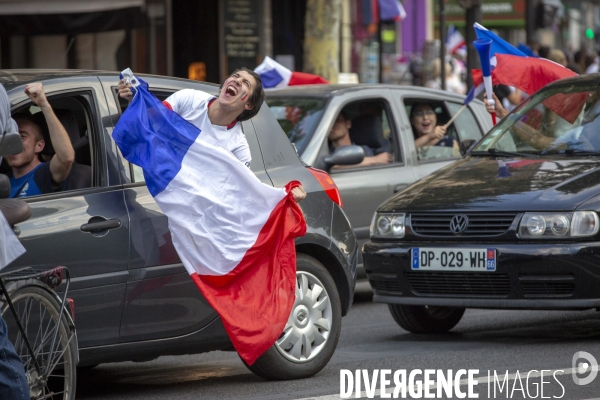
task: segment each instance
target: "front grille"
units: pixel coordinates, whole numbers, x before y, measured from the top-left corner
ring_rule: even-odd
[[[369,279],[369,283],[371,284],[372,289],[376,292],[380,293],[384,292],[387,293],[400,294],[402,293],[401,286],[396,277],[392,278],[389,278],[385,280]]]
[[[420,295],[447,295],[470,296],[503,297],[507,297],[510,292],[510,280],[507,274],[487,273],[430,272],[411,271],[404,274],[412,291]]]
[[[481,237],[486,236],[496,236],[504,234],[509,228],[517,215],[516,213],[456,213],[411,213],[410,218],[412,230],[418,235],[425,236],[444,236],[448,237],[467,236]],[[466,215],[469,221],[466,230],[459,234],[454,234],[450,229],[450,223],[452,218],[458,214]]]
[[[525,297],[530,298],[568,297],[573,296],[575,287],[574,277],[572,275],[556,276],[547,276],[525,275],[519,277],[521,288]]]

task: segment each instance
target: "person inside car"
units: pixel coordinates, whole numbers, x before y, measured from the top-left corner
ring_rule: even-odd
[[[65,190],[64,184],[70,172],[75,158],[75,154],[68,135],[66,131],[56,116],[45,95],[42,83],[37,82],[26,85],[25,92],[32,102],[40,108],[41,112],[32,116],[27,114],[18,114],[14,116],[23,142],[23,152],[6,157],[7,164],[11,169],[10,177],[11,189],[10,198],[31,196]],[[50,161],[44,162],[40,161],[39,153],[44,149],[45,143],[43,131],[46,127],[55,150],[55,154]]]
[[[600,122],[598,115],[600,115],[600,91],[589,95],[587,105],[582,111],[573,124],[559,117],[556,113],[549,109],[545,108],[543,128],[537,129],[523,121],[517,121],[513,126],[514,132],[527,144],[537,150],[559,151],[568,149],[573,150],[593,150],[600,149],[600,144],[597,133]],[[489,113],[495,112],[499,118],[504,118],[509,112],[498,101],[497,95],[493,94],[493,98],[496,102],[495,106],[490,106],[488,99],[483,100]]]
[[[342,110],[338,115],[328,136],[330,146],[329,150],[331,155],[338,147],[353,145],[350,135],[350,129],[352,125],[352,122]],[[386,151],[375,155],[375,149],[365,145],[358,145],[363,149],[365,156],[361,163],[347,166],[352,168],[357,167],[385,164],[392,162],[392,154]],[[333,168],[342,168],[342,166],[333,166]]]
[[[415,140],[415,147],[418,149],[427,146],[434,146],[457,147],[456,141],[451,137],[446,135],[446,126],[437,125],[437,116],[432,106],[428,103],[416,103],[411,107],[410,116],[410,120]]]
[[[233,72],[220,87],[218,97],[213,96],[203,91],[191,89],[184,89],[176,92],[167,98],[163,104],[200,129],[215,138],[222,146],[230,151],[241,162],[249,167],[251,162],[251,155],[249,146],[241,127],[241,122],[248,120],[255,116],[259,111],[265,96],[260,76],[253,71],[246,68],[240,68]],[[118,84],[119,96],[129,101],[134,97],[130,85],[125,79],[121,79]],[[300,201],[307,196],[302,186],[292,189],[291,193],[296,201]]]

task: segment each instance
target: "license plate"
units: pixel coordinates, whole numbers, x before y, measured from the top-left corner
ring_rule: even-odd
[[[411,270],[436,271],[484,272],[496,270],[496,253],[495,249],[467,249],[445,248],[412,248],[411,253]]]

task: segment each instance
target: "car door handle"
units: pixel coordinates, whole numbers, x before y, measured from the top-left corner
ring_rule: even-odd
[[[96,233],[104,231],[111,229],[119,228],[121,225],[121,221],[118,219],[106,219],[102,217],[93,217],[87,222],[89,223],[84,224],[80,227],[81,231],[85,232]]]
[[[403,190],[408,187],[408,184],[399,184],[394,187],[394,193],[397,193]]]

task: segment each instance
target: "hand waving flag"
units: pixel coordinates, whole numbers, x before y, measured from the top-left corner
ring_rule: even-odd
[[[482,26],[476,23],[474,27],[478,39],[487,39],[491,40],[490,58],[492,83],[495,85],[502,84],[515,87],[530,95],[534,93],[546,85],[559,79],[571,77],[577,74],[559,64],[543,58],[530,57]],[[560,101],[560,96],[554,96],[553,100],[542,103],[547,107],[572,124],[581,111],[581,108],[571,107]],[[483,78],[481,70],[472,70],[474,86],[466,97],[471,99],[479,94],[483,88]]]

